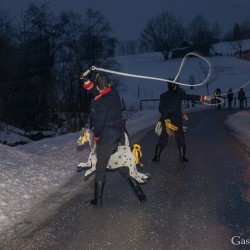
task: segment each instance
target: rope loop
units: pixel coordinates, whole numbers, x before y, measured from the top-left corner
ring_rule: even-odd
[[[115,71],[102,68],[97,68],[99,67],[93,66],[92,65],[91,70],[95,70],[104,72],[112,74],[120,75],[129,77],[140,78],[144,79],[151,80],[163,81],[167,83],[174,83],[183,86],[194,86],[192,87],[204,85],[209,79],[211,75],[212,67],[210,64],[210,62],[204,57],[195,52],[191,52],[187,54],[183,58],[176,76],[175,76],[174,80],[167,79],[140,75],[133,74]],[[201,82],[194,85],[187,84],[179,82],[177,80],[185,64],[188,57],[191,57],[189,56],[194,56],[198,57],[206,62],[208,66],[208,73],[204,81]]]
[[[167,79],[155,77],[133,74],[121,72],[95,67],[97,66],[93,66],[89,69],[94,70],[112,74],[114,74],[129,77],[140,78],[150,80],[162,81],[166,83],[173,83],[178,85],[190,87],[190,86],[194,87],[201,86],[207,83],[209,80],[211,76],[212,71],[212,67],[209,61],[204,57],[195,52],[191,52],[186,54],[182,60],[179,68],[174,80]],[[179,82],[177,80],[181,73],[186,62],[186,61],[190,56],[194,56],[199,58],[206,62],[208,70],[208,72],[206,78],[201,82],[193,85]],[[233,93],[246,86],[250,83],[250,81],[249,81],[245,83],[245,84],[238,88],[231,92]],[[214,98],[219,100],[221,105],[225,103],[223,102],[225,102],[223,98],[217,97],[215,96]],[[218,105],[218,103],[208,103],[202,102],[203,104],[211,106]],[[224,93],[220,95],[222,96],[226,96],[227,94],[228,93]]]

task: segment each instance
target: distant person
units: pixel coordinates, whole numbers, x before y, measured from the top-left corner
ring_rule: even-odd
[[[217,97],[221,98],[221,89],[219,88],[217,88],[214,93],[214,96]],[[221,101],[220,100],[216,98],[215,100],[217,104],[217,108],[220,109],[221,109]]]
[[[240,88],[240,91],[238,93],[238,97],[240,109],[243,109],[244,104],[243,106],[244,102],[245,98],[246,98],[245,93],[243,89],[244,88]]]
[[[228,108],[231,109],[232,108],[233,94],[232,89],[231,87],[228,91],[227,95],[228,103]]]

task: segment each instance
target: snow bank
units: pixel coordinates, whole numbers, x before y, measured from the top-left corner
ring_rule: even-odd
[[[250,148],[250,112],[248,111],[241,111],[229,116],[225,122],[233,131],[233,134],[238,138],[247,146]]]

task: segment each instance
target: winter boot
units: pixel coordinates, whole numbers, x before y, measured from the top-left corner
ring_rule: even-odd
[[[100,181],[96,182],[94,184],[95,191],[94,189],[94,200],[93,198],[90,202],[91,205],[99,206],[102,206],[102,197],[104,185],[104,182]]]
[[[179,162],[187,162],[188,160],[185,155],[186,150],[186,146],[181,146],[179,149],[180,159],[179,157]]]
[[[138,182],[134,178],[130,176],[127,180],[128,180],[128,182],[132,188],[135,194],[138,198],[141,203],[143,203],[147,201],[147,199]]]
[[[161,145],[157,144],[156,147],[155,151],[155,155],[152,161],[155,162],[156,162],[160,161],[160,157],[162,149]]]

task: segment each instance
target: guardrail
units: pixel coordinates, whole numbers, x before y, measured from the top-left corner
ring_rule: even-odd
[[[143,110],[143,104],[145,103],[149,103],[151,104],[146,106],[148,106],[148,109],[153,109],[157,108],[158,110],[158,103],[156,103],[160,101],[160,99],[144,99],[140,100],[140,110]],[[237,97],[233,97],[232,107],[239,107],[239,102]],[[191,102],[192,101],[185,101],[184,104],[186,108],[191,107],[193,106]],[[246,97],[244,101],[244,107],[247,107],[248,105],[248,99],[250,99],[250,97]],[[226,97],[223,97],[224,101],[223,107],[224,105],[224,107],[228,106],[228,101]]]

